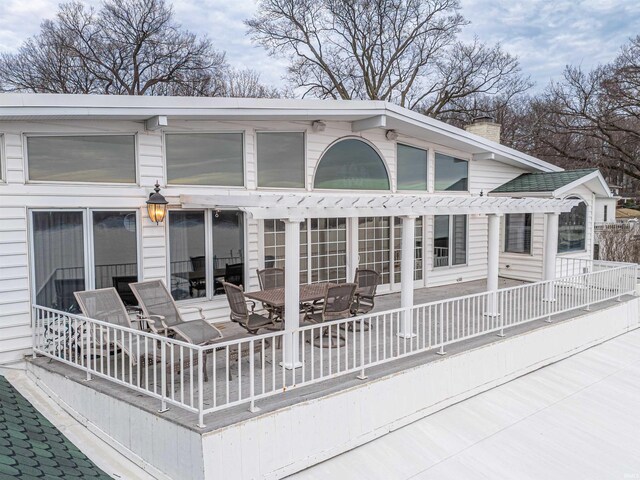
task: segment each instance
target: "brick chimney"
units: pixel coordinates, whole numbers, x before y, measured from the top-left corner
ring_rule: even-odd
[[[480,136],[500,144],[501,125],[495,122],[493,118],[488,116],[475,117],[472,123],[464,127],[467,132]]]

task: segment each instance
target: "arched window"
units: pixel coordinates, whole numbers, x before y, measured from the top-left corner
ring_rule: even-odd
[[[390,184],[386,168],[383,161],[376,151],[369,144],[357,139],[345,139],[331,146],[322,157],[317,168],[314,183],[314,188],[331,189],[376,190],[390,190]]]
[[[581,203],[573,207],[571,211],[562,213],[559,216],[558,241],[558,253],[585,250],[586,242],[587,207],[584,201]],[[575,199],[578,197],[569,197]]]

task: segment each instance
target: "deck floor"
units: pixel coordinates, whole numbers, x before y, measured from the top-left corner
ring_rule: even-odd
[[[360,333],[335,328],[323,338],[317,338],[309,331],[301,341],[302,368],[286,369],[281,366],[282,352],[278,341],[266,342],[260,340],[255,360],[255,380],[253,387],[256,394],[278,390],[277,394],[260,399],[255,404],[264,411],[271,411],[310,398],[322,396],[361,383],[356,377],[361,353],[369,362],[427,348],[434,343],[438,325],[435,317],[418,322],[414,317],[414,331],[418,335],[410,339],[402,338],[396,335],[400,326],[400,315],[379,315],[369,329],[363,332],[365,351],[361,352],[356,341]],[[248,347],[239,361],[228,361],[235,353],[226,348],[208,356],[207,369],[210,380],[204,383],[204,407],[209,408],[239,401],[250,394]],[[415,290],[415,303],[419,304],[481,292],[485,290],[484,280],[453,285]],[[152,412],[159,410],[159,400],[144,396],[123,386],[115,385],[107,380],[96,377],[86,385]],[[367,376],[371,379],[437,359],[434,348],[366,369]],[[258,414],[248,412],[248,402],[205,415],[206,432]],[[496,325],[497,318],[484,315],[484,309],[480,309],[464,316],[464,320],[446,334],[455,339],[455,334],[464,335]],[[170,376],[169,396],[177,400],[195,405],[195,397],[191,397],[191,379],[187,374],[176,373]],[[447,345],[447,352],[453,353],[500,340],[493,332]],[[125,367],[124,379],[137,378],[160,394],[160,369],[149,368],[142,375]],[[84,379],[84,373],[72,367],[44,358],[34,360],[38,365],[79,380]],[[197,415],[173,405],[163,417],[195,429]],[[379,296],[376,302],[376,311],[385,311],[399,307],[399,293]],[[506,329],[508,335],[547,326],[544,321],[536,321]],[[319,383],[311,384],[284,391],[290,385],[299,385],[319,376],[344,373]],[[227,337],[237,334],[239,326],[226,322],[217,325]],[[578,310],[555,316],[554,321],[571,318],[583,312]],[[504,288],[524,283],[501,278],[499,287]],[[109,373],[122,375],[122,369],[111,362]],[[604,302],[592,308],[601,308],[612,302]],[[423,325],[431,325],[428,332]],[[325,348],[328,343],[333,344],[331,348]]]

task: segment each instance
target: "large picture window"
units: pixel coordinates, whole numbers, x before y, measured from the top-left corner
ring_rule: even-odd
[[[305,187],[304,178],[305,163],[304,148],[304,132],[258,132],[257,137],[257,155],[258,187],[301,188]]]
[[[135,150],[135,135],[88,135],[86,136],[27,136],[28,180],[37,181],[84,182],[117,183],[136,183]]]
[[[400,144],[397,144],[397,190],[414,190],[427,191],[427,178],[428,158],[427,151],[422,149]]]
[[[372,190],[390,190],[390,184],[386,168],[382,159],[373,147],[358,139],[346,139],[336,143],[327,150],[321,159],[316,171],[314,188],[327,189]]]
[[[197,211],[175,210],[169,212],[169,256],[171,293],[176,300],[199,298],[224,294],[223,281],[244,286],[244,222],[242,213],[234,211],[219,211],[203,210]],[[211,246],[207,246],[207,238],[211,238]]]
[[[34,211],[32,219],[35,302],[39,305],[71,312],[79,312],[73,293],[87,289],[114,287],[126,305],[135,305],[136,301],[128,285],[138,280],[137,255],[137,224],[135,211],[80,211]],[[85,238],[93,239],[86,246]],[[89,254],[85,254],[85,247],[89,249]]]
[[[466,263],[467,259],[467,215],[436,215],[434,218],[434,267],[440,267],[462,265]]]
[[[505,252],[514,253],[531,253],[531,233],[532,215],[528,213],[522,213],[518,214],[505,214]]]
[[[167,180],[169,184],[192,185],[244,186],[243,145],[243,135],[239,133],[199,133],[197,134],[165,134],[165,150],[167,169]]]
[[[435,191],[468,191],[468,161],[452,157],[444,154],[436,153],[435,160]]]
[[[585,202],[581,202],[569,212],[564,212],[559,215],[558,237],[558,253],[562,253],[574,251],[584,251],[586,247],[586,235],[587,207]]]

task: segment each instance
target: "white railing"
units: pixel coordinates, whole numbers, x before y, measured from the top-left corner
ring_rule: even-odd
[[[85,371],[88,378],[95,375],[159,400],[163,409],[171,404],[198,414],[198,424],[203,426],[205,414],[247,403],[254,412],[258,400],[290,390],[352,373],[364,379],[368,368],[433,349],[444,355],[447,345],[491,333],[504,334],[507,328],[538,320],[550,321],[554,315],[578,309],[589,309],[591,305],[634,293],[636,286],[636,264],[610,264],[608,268],[600,261],[598,270],[536,283],[449,299],[352,318],[301,327],[291,332],[280,331],[236,340],[223,341],[207,346],[199,346],[38,306],[34,307],[33,354],[41,354]],[[131,361],[125,352],[141,352],[130,356],[141,360]],[[286,364],[294,358],[296,365]]]

